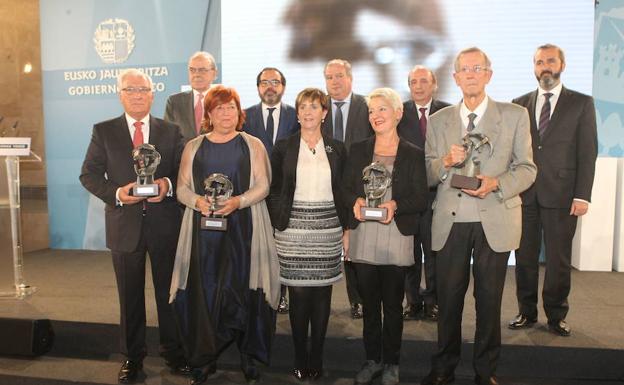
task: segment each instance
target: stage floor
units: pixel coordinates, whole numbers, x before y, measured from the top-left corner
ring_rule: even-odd
[[[49,250],[26,254],[25,259],[25,277],[28,284],[38,288],[37,293],[24,300],[0,299],[0,317],[15,318],[50,318],[58,336],[53,351],[38,359],[0,358],[0,384],[48,384],[83,383],[114,384],[122,356],[118,354],[116,325],[119,317],[117,294],[110,253],[79,250]],[[548,332],[542,310],[539,315],[539,323],[531,329],[519,331],[508,330],[505,323],[516,314],[514,267],[508,269],[502,309],[502,335],[503,347],[498,373],[502,384],[581,384],[608,383],[624,380],[624,275],[620,273],[588,272],[573,271],[570,301],[571,309],[567,319],[572,328],[572,336],[567,338],[556,336]],[[325,351],[325,375],[320,384],[350,384],[364,357],[361,335],[361,321],[350,319],[344,281],[334,287],[331,315]],[[437,324],[424,321],[408,321],[404,323],[401,365],[401,384],[417,383],[429,371],[429,358],[435,347]],[[292,366],[292,348],[288,315],[278,315],[277,332],[271,367],[263,370],[263,384],[297,383],[288,374]],[[156,316],[151,283],[147,289],[150,354],[145,363],[148,384],[186,384],[189,380],[168,374],[156,351],[157,345]],[[466,296],[463,330],[464,342],[461,363],[456,372],[458,385],[472,383],[473,374],[470,361],[475,324],[474,305],[471,285]],[[236,348],[229,348],[219,362],[218,376],[206,384],[243,384],[244,380],[238,369]]]

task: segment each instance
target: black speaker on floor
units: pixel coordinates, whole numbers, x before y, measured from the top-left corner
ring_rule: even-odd
[[[54,334],[50,320],[46,319],[37,319],[35,320],[29,319],[0,318],[0,355],[35,356],[41,355],[47,353],[52,347],[54,340]]]

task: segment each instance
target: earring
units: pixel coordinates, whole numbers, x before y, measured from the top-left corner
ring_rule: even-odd
[[[322,119],[321,122],[324,123],[325,119]]]

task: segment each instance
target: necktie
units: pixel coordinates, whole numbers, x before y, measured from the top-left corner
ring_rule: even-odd
[[[467,132],[469,133],[474,130],[475,126],[474,122],[477,116],[475,113],[471,113],[468,115],[469,121],[467,127]]]
[[[266,132],[270,143],[273,144],[274,130],[274,123],[273,112],[277,108],[273,107],[271,108],[267,108],[268,112],[268,116],[266,126]]]
[[[143,122],[139,121],[135,121],[133,125],[135,127],[135,131],[133,137],[133,145],[135,148],[140,145],[144,143],[144,138],[142,130]]]
[[[419,110],[421,114],[419,121],[420,130],[422,135],[424,141],[426,139],[427,123],[426,112],[427,108],[419,108]]]
[[[543,105],[541,110],[538,128],[538,132],[540,137],[542,137],[544,133],[547,129],[549,125],[551,109],[550,98],[553,94],[551,93],[544,93],[545,101]]]
[[[334,139],[344,142],[344,135],[343,114],[341,108],[345,103],[346,102],[335,102],[333,103],[337,106],[336,113],[334,125]]]
[[[199,92],[199,96],[194,108],[195,122],[195,129],[197,134],[199,135],[201,131],[201,125],[203,117],[203,94]]]

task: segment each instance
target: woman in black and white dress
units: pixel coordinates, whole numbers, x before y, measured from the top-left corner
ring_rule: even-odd
[[[341,257],[343,246],[343,229],[346,224],[347,212],[341,205],[340,187],[343,165],[346,158],[346,152],[343,143],[321,134],[321,124],[328,112],[328,98],[322,91],[315,88],[307,88],[300,92],[296,100],[296,108],[302,131],[276,143],[271,159],[273,177],[267,202],[274,230],[280,266],[280,281],[289,288],[290,306],[289,313],[295,349],[295,363],[293,374],[299,381],[308,377],[316,379],[322,376],[322,351],[330,312],[332,285],[342,278]],[[308,351],[308,338],[310,338],[310,348]]]

